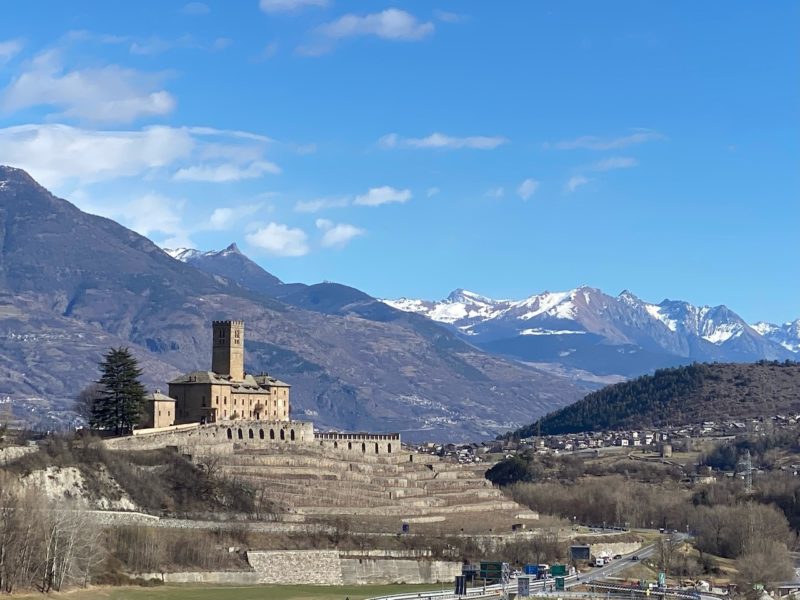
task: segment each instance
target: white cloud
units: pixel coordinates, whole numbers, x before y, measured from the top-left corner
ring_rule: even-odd
[[[540,182],[534,179],[528,178],[521,183],[517,189],[517,193],[523,200],[527,200],[535,194],[540,185]]]
[[[598,161],[591,166],[592,170],[599,171],[605,171],[617,169],[630,168],[635,166],[639,163],[636,159],[629,157],[611,157]]]
[[[353,204],[368,206],[377,206],[389,203],[404,203],[412,198],[412,192],[409,189],[399,190],[390,186],[383,186],[375,188],[370,188],[366,194],[356,196]]]
[[[270,223],[245,236],[248,243],[274,256],[297,257],[306,255],[309,251],[308,236],[302,229],[290,227],[286,225],[270,222]]]
[[[381,12],[364,15],[347,14],[334,21],[318,27],[317,32],[328,38],[337,39],[360,36],[375,36],[385,39],[394,40],[413,41],[421,39],[433,33],[435,26],[430,22],[421,22],[413,15],[405,11],[391,7]]]
[[[190,2],[185,4],[182,8],[181,12],[188,15],[204,15],[210,13],[211,9],[208,5],[202,2]]]
[[[13,80],[0,96],[0,107],[7,112],[37,106],[51,106],[63,110],[59,115],[89,121],[109,123],[126,123],[141,117],[167,114],[173,110],[176,103],[174,97],[166,91],[158,88],[163,76],[144,73],[114,65],[85,69],[67,70],[61,65],[57,51],[48,51],[37,56],[18,77]]]
[[[267,60],[273,57],[277,54],[279,47],[278,41],[271,41],[266,45],[262,51],[255,59],[261,61]]]
[[[202,127],[180,127],[154,126],[136,130],[97,131],[60,124],[29,124],[0,129],[0,163],[11,164],[26,170],[44,185],[54,188],[67,181],[75,180],[83,184],[129,176],[151,175],[161,170],[178,169],[190,169],[182,177],[200,179],[203,174],[206,181],[222,181],[274,171],[276,167],[261,157],[270,138],[241,131],[228,131]],[[222,161],[231,168],[197,167],[197,163],[204,164],[209,160]]]
[[[259,5],[261,10],[266,13],[281,13],[294,12],[307,7],[324,7],[328,5],[328,0],[260,0]]]
[[[577,188],[590,182],[590,180],[584,176],[580,175],[577,175],[570,178],[565,185],[565,190],[570,193],[574,192]]]
[[[227,48],[233,44],[233,40],[231,38],[223,37],[219,37],[214,40],[212,45],[212,49],[216,51],[221,51]]]
[[[435,196],[439,194],[440,193],[440,189],[439,188],[434,186],[427,189],[426,194],[427,197],[430,198]]]
[[[255,204],[249,204],[233,207],[221,207],[215,208],[208,220],[207,229],[216,230],[225,230],[229,229],[244,218],[254,215],[261,209],[261,205]]]
[[[11,40],[0,41],[0,65],[1,65],[9,61],[21,51],[23,47],[23,42],[19,39],[9,39]]]
[[[500,187],[490,188],[485,195],[490,198],[497,199],[504,197],[505,193],[504,187]]]
[[[395,133],[384,135],[377,144],[385,148],[393,148],[400,147],[420,149],[429,148],[439,148],[460,149],[464,148],[475,149],[492,149],[509,142],[507,138],[500,136],[478,136],[454,137],[437,132],[423,138],[402,138]]]
[[[281,168],[269,161],[257,161],[245,166],[240,166],[233,164],[205,165],[184,167],[178,170],[173,177],[176,181],[197,181],[217,183],[259,178],[266,174],[280,174]]]
[[[327,219],[316,219],[316,227],[324,232],[321,242],[322,247],[333,247],[340,248],[346,246],[353,238],[366,234],[364,230],[353,225],[341,223],[337,224]]]
[[[617,149],[637,144],[665,139],[664,135],[652,130],[639,130],[629,135],[613,138],[602,138],[594,136],[584,136],[571,140],[556,142],[555,147],[559,149],[575,149],[606,150]]]
[[[349,198],[320,198],[307,201],[299,201],[295,204],[294,209],[296,212],[307,213],[315,213],[328,208],[339,208],[348,206],[350,202]]]

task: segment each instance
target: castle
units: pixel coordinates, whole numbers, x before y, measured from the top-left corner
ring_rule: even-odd
[[[185,374],[169,382],[169,390],[166,396],[158,391],[147,397],[145,423],[147,427],[158,428],[187,423],[212,423],[220,421],[251,420],[290,421],[290,385],[266,374],[254,376],[244,372],[244,321],[214,321],[212,325],[212,362],[210,371],[196,371]]]

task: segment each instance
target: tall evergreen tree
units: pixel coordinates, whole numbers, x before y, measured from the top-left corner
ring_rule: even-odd
[[[128,348],[111,349],[100,364],[102,375],[98,383],[101,388],[97,398],[93,403],[90,423],[93,428],[114,431],[117,435],[131,432],[134,426],[138,424],[141,416],[144,401],[145,389],[139,380],[142,372]]]

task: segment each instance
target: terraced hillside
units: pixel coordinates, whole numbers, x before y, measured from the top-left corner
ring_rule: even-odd
[[[287,511],[307,518],[348,516],[374,525],[382,521],[432,522],[458,524],[462,515],[490,514],[499,520],[535,519],[537,515],[508,500],[483,477],[485,467],[471,467],[443,461],[434,456],[403,453],[394,456],[366,457],[360,460],[331,454],[312,446],[285,453],[261,449],[238,449],[232,454],[215,457],[215,467],[228,476],[248,483],[268,499]]]

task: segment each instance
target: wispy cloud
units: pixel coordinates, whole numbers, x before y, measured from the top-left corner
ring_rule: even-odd
[[[372,36],[393,41],[418,41],[434,33],[435,27],[432,22],[422,22],[413,15],[405,11],[394,8],[389,8],[381,12],[363,15],[347,14],[331,22],[319,26],[315,31],[316,35],[322,39],[315,44],[297,49],[302,54],[311,55],[322,54],[330,50],[334,42],[341,39],[365,36]]]
[[[181,12],[188,15],[204,15],[210,13],[211,9],[208,5],[202,2],[188,2],[182,7]]]
[[[262,11],[269,14],[278,13],[289,13],[296,12],[304,8],[311,7],[324,7],[328,5],[328,0],[260,0],[259,6]]]
[[[509,142],[507,138],[500,136],[476,136],[456,137],[437,132],[426,137],[420,138],[403,138],[395,133],[388,134],[380,138],[378,144],[384,148],[445,149],[464,149],[462,148],[490,150]]]
[[[390,203],[404,203],[411,199],[412,195],[411,191],[407,189],[401,190],[388,186],[381,186],[383,187],[370,188],[366,194],[356,196],[353,204],[368,206],[377,206]]]
[[[213,230],[226,230],[230,229],[236,224],[248,217],[255,215],[261,208],[261,204],[246,204],[233,207],[219,207],[215,208],[208,220],[206,228]]]
[[[284,257],[297,257],[306,255],[309,251],[308,236],[302,229],[290,227],[284,224],[272,222],[245,236],[246,241],[251,245],[266,252],[270,255]]]
[[[166,39],[154,36],[144,39],[136,40],[132,41],[129,47],[129,52],[134,55],[147,56],[154,56],[176,48],[198,48],[202,47],[191,35],[184,35],[179,38],[173,39]]]
[[[21,51],[24,45],[21,39],[11,39],[10,40],[0,41],[0,66],[9,61]]]
[[[351,224],[339,223],[335,223],[326,219],[317,219],[315,224],[317,228],[324,232],[320,243],[323,247],[330,248],[341,248],[347,245],[350,241],[356,237],[364,235],[366,231]]]
[[[448,23],[461,23],[469,20],[470,19],[469,15],[456,13],[437,9],[438,10],[434,10],[434,16],[437,20]]]
[[[431,187],[426,190],[426,195],[429,199],[439,194],[441,190],[440,189],[439,187],[433,186],[435,187]]]
[[[666,139],[664,135],[658,132],[650,130],[638,130],[631,134],[614,138],[603,138],[595,136],[582,136],[575,139],[558,142],[554,144],[554,148],[567,150],[574,149],[607,150],[618,149],[647,142],[662,140]]]
[[[540,182],[536,180],[531,178],[527,178],[519,185],[517,189],[517,193],[523,200],[527,200],[534,195],[540,186]]]
[[[186,174],[206,175],[205,180],[221,181],[275,171],[276,167],[262,157],[270,141],[267,137],[243,131],[229,131],[203,127],[178,127],[154,126],[131,130],[92,130],[61,124],[29,124],[0,129],[0,154],[5,162],[24,168],[45,185],[55,187],[72,180],[83,184],[130,176],[142,176],[171,175],[182,169],[193,169]],[[210,160],[214,165],[229,164],[234,168],[215,170],[205,166]],[[183,174],[182,178],[192,179]]]
[[[266,174],[280,174],[282,169],[270,161],[256,161],[244,166],[240,166],[233,164],[201,165],[185,167],[178,170],[173,177],[176,181],[192,181],[217,183],[259,178]]]
[[[575,175],[570,178],[565,185],[565,191],[569,193],[574,192],[577,188],[586,184],[590,181],[587,177],[580,175]]]
[[[113,65],[83,69],[68,70],[62,66],[58,51],[52,50],[40,54],[29,63],[24,71],[12,81],[0,96],[0,108],[7,112],[43,105],[55,107],[63,111],[54,116],[71,117],[93,122],[114,123],[127,123],[141,117],[165,115],[171,112],[176,104],[175,98],[168,92],[159,88],[164,76],[159,74],[146,73]]]
[[[590,168],[595,171],[606,171],[618,169],[630,168],[638,165],[638,161],[634,158],[630,157],[612,157],[603,159],[591,165]]]
[[[340,208],[348,206],[350,203],[350,198],[319,198],[311,200],[296,202],[294,209],[296,212],[307,213],[316,213],[329,208]]]
[[[485,194],[486,197],[496,199],[504,198],[505,192],[505,188],[501,186],[499,187],[490,188]]]

